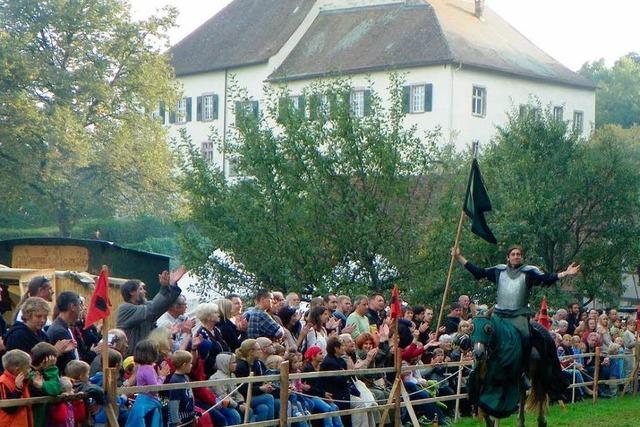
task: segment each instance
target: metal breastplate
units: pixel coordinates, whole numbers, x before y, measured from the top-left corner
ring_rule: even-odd
[[[498,279],[497,299],[496,308],[503,310],[518,310],[528,306],[528,291],[526,281],[526,275],[521,269],[515,270],[508,268],[500,272]]]

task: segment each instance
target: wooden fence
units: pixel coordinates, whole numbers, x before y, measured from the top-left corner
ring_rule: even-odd
[[[462,362],[448,362],[437,365],[444,367],[457,367],[458,371],[451,376],[457,375],[458,387],[454,395],[440,396],[417,400],[412,400],[402,384],[401,375],[416,370],[422,370],[431,365],[421,365],[405,366],[398,370],[394,367],[370,369],[359,369],[355,371],[326,371],[290,374],[288,362],[283,362],[279,375],[255,376],[218,380],[196,381],[187,383],[167,384],[151,386],[116,387],[114,379],[117,374],[116,369],[108,369],[105,385],[106,393],[111,406],[115,410],[115,396],[123,394],[132,394],[144,392],[157,392],[188,388],[209,387],[216,385],[230,385],[251,384],[259,382],[280,381],[281,384],[287,384],[291,381],[301,379],[330,377],[335,376],[362,376],[378,374],[395,374],[395,381],[388,401],[378,405],[332,412],[331,417],[379,411],[383,414],[379,426],[383,425],[390,410],[398,411],[402,408],[406,408],[414,425],[419,425],[413,406],[437,402],[456,401],[455,413],[456,421],[459,417],[459,401],[468,397],[467,393],[461,393],[461,385],[463,377],[463,370],[473,364],[470,360]],[[571,384],[570,388],[574,389],[585,386],[594,386],[593,404],[597,402],[598,386],[604,384],[625,384],[624,392],[631,390],[636,394],[638,385],[638,355],[626,354],[606,356],[611,359],[631,357],[635,359],[632,375],[627,378],[608,380],[599,379],[600,363],[600,347],[596,352],[563,357],[563,359],[575,359],[595,357],[594,376],[593,381]],[[281,404],[279,419],[248,423],[246,418],[243,425],[248,427],[279,426],[283,427],[293,422],[316,420],[325,418],[327,414],[322,413],[292,417],[287,416],[287,404]],[[9,399],[0,401],[0,408],[45,403],[54,403],[62,400],[85,399],[83,393],[74,395],[53,397],[37,397],[26,399]],[[280,402],[287,402],[291,393],[288,387],[280,387]],[[251,396],[250,386],[246,404],[250,408]],[[395,393],[395,387],[399,387],[399,391]]]

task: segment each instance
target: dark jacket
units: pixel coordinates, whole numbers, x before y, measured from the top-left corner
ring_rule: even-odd
[[[52,323],[47,332],[48,342],[55,343],[61,340],[74,339],[73,335],[69,332],[69,326],[66,321],[59,317],[57,317]],[[58,356],[56,364],[61,374],[64,374],[67,363],[76,359],[74,350],[69,352],[63,353]]]
[[[47,335],[41,330],[34,332],[30,329],[23,322],[17,321],[8,331],[5,343],[7,351],[15,349],[22,350],[29,354],[35,345],[41,342],[49,342]]]
[[[236,349],[240,347],[241,342],[240,338],[240,334],[235,324],[229,320],[227,318],[216,325],[220,331],[223,340],[228,346],[231,351],[235,351]]]
[[[365,315],[368,319],[370,325],[375,325],[379,328],[383,322],[384,318],[380,315],[380,313],[376,311],[369,308]]]
[[[345,406],[345,403],[350,402],[350,388],[351,382],[349,376],[335,376],[331,377],[323,377],[321,385],[325,392],[331,393],[334,400],[346,401],[342,402],[336,403],[339,407]],[[322,362],[320,366],[320,371],[330,371],[347,370],[347,365],[345,360],[338,357],[327,355]],[[347,408],[350,405],[347,403]]]

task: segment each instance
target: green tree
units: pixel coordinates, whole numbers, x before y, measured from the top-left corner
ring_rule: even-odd
[[[603,59],[589,63],[585,63],[578,72],[597,83],[596,98],[596,127],[601,127],[607,124],[617,124],[626,128],[633,126],[640,123],[640,56],[635,53],[630,53],[618,59],[612,68],[607,67]]]
[[[553,119],[551,111],[542,114],[512,115],[483,153],[480,163],[494,209],[488,216],[489,223],[499,240],[498,248],[481,241],[466,230],[461,245],[467,258],[480,265],[492,265],[504,262],[507,247],[512,244],[522,244],[527,252],[527,262],[541,267],[547,272],[558,272],[574,261],[582,264],[582,274],[573,283],[575,295],[557,286],[537,290],[533,300],[538,302],[544,292],[553,304],[564,303],[577,296],[617,304],[621,292],[621,274],[636,268],[640,255],[636,237],[640,234],[637,214],[639,206],[638,133],[611,126],[601,128],[588,140],[581,140],[567,128],[567,124]],[[494,285],[479,285],[462,269],[458,268],[454,280],[454,294],[469,293],[486,302],[495,301]],[[446,202],[441,208],[450,219],[461,207],[464,179],[460,177],[449,198],[443,197]],[[455,227],[450,220],[446,220],[443,227],[432,227],[429,242],[439,246],[451,243]],[[446,277],[446,254],[440,253],[426,261],[433,268],[435,277]],[[432,295],[438,294],[436,289],[430,289]]]
[[[232,182],[225,180],[220,172],[206,164],[195,147],[189,146],[189,161],[184,167],[184,189],[189,200],[190,224],[182,233],[183,253],[187,265],[200,268],[200,273],[207,275],[207,266],[215,250],[220,249],[242,263],[256,278],[255,282],[291,290],[308,291],[327,281],[336,266],[347,260],[366,270],[372,289],[390,289],[387,276],[381,277],[378,259],[383,256],[397,271],[397,280],[407,285],[416,283],[415,271],[420,262],[419,248],[440,179],[437,169],[441,155],[434,142],[438,135],[435,131],[419,137],[414,129],[403,129],[402,94],[400,78],[391,75],[390,107],[384,109],[376,89],[366,93],[365,117],[355,117],[349,99],[351,88],[348,81],[312,85],[304,90],[305,108],[295,108],[286,91],[267,90],[268,105],[258,118],[246,108],[240,92],[234,142],[227,141],[227,155],[237,160],[237,173],[242,177]]]
[[[176,85],[167,59],[160,51],[163,34],[174,24],[176,12],[168,8],[163,15],[135,23],[130,16],[128,3],[118,0],[0,0],[0,146],[0,180],[6,198],[28,207],[53,214],[61,235],[68,236],[77,220],[88,215],[96,217],[117,213],[166,212],[167,197],[172,188],[171,167],[173,161],[161,123],[150,114],[162,100],[175,101]]]

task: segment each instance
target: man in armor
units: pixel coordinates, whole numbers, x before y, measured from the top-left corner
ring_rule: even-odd
[[[529,292],[532,287],[539,285],[548,286],[561,279],[575,276],[580,270],[580,266],[573,263],[565,270],[559,273],[544,274],[538,267],[523,264],[524,251],[521,246],[515,245],[509,248],[507,252],[507,264],[500,264],[490,268],[483,268],[476,266],[469,262],[462,256],[459,247],[452,248],[452,255],[478,280],[485,278],[497,285],[497,301],[494,307],[494,314],[506,320],[516,328],[521,336],[522,342],[526,350],[530,350],[529,345],[530,332],[529,327],[529,319],[531,314],[528,302]]]

